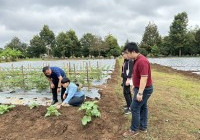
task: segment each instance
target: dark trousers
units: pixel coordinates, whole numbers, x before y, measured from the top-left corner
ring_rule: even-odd
[[[58,94],[57,91],[58,85],[58,81],[53,81],[53,83],[55,87],[56,88],[52,88],[52,92],[53,98],[54,101],[58,101],[57,94]],[[63,96],[66,90],[67,89],[61,86],[61,100],[64,101]]]
[[[149,87],[144,89],[142,101],[140,102],[138,102],[136,97],[139,90],[139,88],[134,88],[134,96],[133,101],[131,105],[132,118],[131,123],[131,130],[136,131],[140,128],[147,129],[148,121],[148,108],[147,103],[149,98],[153,92],[153,86],[151,86]]]
[[[126,79],[124,79],[123,82],[123,91],[124,97],[128,108],[129,107],[130,107],[132,101],[132,97],[130,89],[130,85],[128,86],[126,86]]]
[[[83,97],[73,97],[68,103],[73,106],[79,106],[84,102],[85,98],[85,96],[81,96]]]

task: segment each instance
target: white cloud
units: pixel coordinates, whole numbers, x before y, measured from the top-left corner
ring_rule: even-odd
[[[170,0],[166,1],[154,0],[103,0],[58,0],[23,0],[19,1],[13,0],[0,0],[0,47],[4,46],[8,42],[15,36],[19,37],[23,41],[29,44],[29,40],[41,30],[44,24],[48,24],[50,28],[56,34],[62,31],[66,31],[73,28],[76,32],[79,38],[85,33],[90,32],[103,37],[110,33],[117,37],[121,46],[128,39],[132,41],[140,42],[145,28],[148,25],[149,21],[153,22],[157,25],[161,35],[168,35],[169,27],[173,19],[175,14],[184,11],[188,12],[189,22],[189,26],[196,27],[194,26],[200,23],[199,19],[200,11],[199,7],[200,3],[198,0],[192,0],[189,2],[185,0]]]

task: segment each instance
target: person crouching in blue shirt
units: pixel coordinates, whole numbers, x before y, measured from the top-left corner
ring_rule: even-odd
[[[63,78],[61,82],[62,86],[65,88],[66,88],[65,94],[63,96],[64,100],[62,104],[62,106],[71,106],[69,105],[75,106],[79,106],[83,103],[85,99],[85,95],[83,91],[81,91],[79,87],[74,83],[70,82],[71,81],[67,78]]]
[[[50,87],[52,90],[53,100],[51,104],[52,104],[52,105],[57,103],[58,102],[57,95],[61,90],[61,99],[63,102],[64,98],[63,100],[63,95],[66,89],[65,88],[61,86],[61,81],[65,76],[66,78],[66,74],[65,73],[61,68],[57,67],[51,67],[47,66],[42,68],[44,69],[42,70],[45,75],[49,81],[50,83]]]

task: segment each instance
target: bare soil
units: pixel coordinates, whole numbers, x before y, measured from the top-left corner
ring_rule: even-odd
[[[24,139],[32,140],[36,139],[61,140],[65,139],[76,140],[84,140],[88,139],[95,140],[105,140],[122,139],[123,127],[127,120],[122,114],[121,106],[120,101],[123,99],[115,95],[115,87],[120,74],[119,63],[116,63],[116,67],[109,80],[107,84],[101,86],[101,100],[99,100],[99,105],[101,113],[101,118],[94,118],[90,124],[86,126],[82,126],[81,121],[82,116],[83,117],[84,113],[80,111],[79,112],[77,107],[67,107],[59,109],[59,113],[63,114],[57,117],[54,116],[46,118],[44,116],[46,112],[46,107],[42,106],[38,108],[30,110],[28,106],[18,106],[8,113],[0,116],[0,140],[26,140]]]

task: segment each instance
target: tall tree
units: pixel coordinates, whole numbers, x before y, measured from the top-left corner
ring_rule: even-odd
[[[187,32],[185,38],[185,43],[183,45],[184,47],[182,49],[182,54],[185,55],[193,55],[198,54],[198,47],[195,40],[195,35],[196,31],[195,30],[191,30]]]
[[[41,33],[39,33],[41,38],[45,44],[45,46],[47,49],[48,56],[52,55],[52,50],[54,49],[55,45],[55,36],[53,32],[53,31],[50,30],[48,25],[44,25],[42,30],[39,32]]]
[[[6,45],[5,48],[8,48],[18,50],[23,53],[23,56],[25,56],[27,49],[27,44],[26,43],[22,43],[18,37],[14,37],[11,41],[11,42]]]
[[[153,46],[159,46],[161,43],[161,36],[159,34],[157,27],[157,25],[153,23],[149,22],[150,23],[146,26],[144,34],[141,42],[140,47],[145,49],[148,53],[150,53]]]
[[[71,56],[80,57],[81,55],[81,46],[77,36],[76,35],[75,31],[73,30],[69,30],[67,33],[68,37],[69,37],[71,41],[70,45],[71,43],[71,48],[70,46],[71,51],[69,52],[71,52]]]
[[[99,36],[93,35],[91,39],[91,45],[89,49],[91,55],[97,57],[97,56],[101,56],[101,52],[105,51],[103,50],[104,48],[104,46],[102,38]]]
[[[180,57],[182,54],[182,49],[184,46],[187,30],[188,18],[188,17],[186,12],[181,12],[183,13],[177,13],[179,14],[175,15],[174,20],[171,25],[170,27],[169,36],[171,44],[175,49],[176,50],[175,54],[177,54],[177,51]]]
[[[198,52],[199,55],[200,53],[200,29],[198,29],[195,34],[195,38]]]
[[[36,37],[35,35],[31,41],[30,39],[30,45],[27,50],[27,53],[29,57],[39,57],[44,54],[46,53],[46,49],[44,41],[39,37],[41,36],[36,35]]]
[[[84,57],[88,57],[90,54],[90,50],[92,47],[92,43],[94,40],[95,36],[90,33],[85,33],[87,34],[84,34],[80,40],[80,42],[82,50],[82,54]]]
[[[107,51],[107,56],[115,56],[116,57],[120,55],[121,53],[121,49],[118,44],[117,39],[112,35],[110,34],[105,37],[105,42],[108,44],[105,46],[109,46],[104,49]]]
[[[71,46],[71,41],[69,37],[66,33],[62,32],[60,32],[56,38],[56,46],[54,50],[54,56],[59,57],[59,58],[62,57],[70,57],[71,55],[71,48],[72,44]]]
[[[151,50],[151,54],[154,56],[159,56],[160,54],[160,48],[159,50],[158,46],[154,45]]]
[[[162,43],[160,47],[161,54],[167,56],[172,55],[174,51],[175,50],[173,46],[171,46],[171,44],[169,36],[165,36],[162,40]]]

